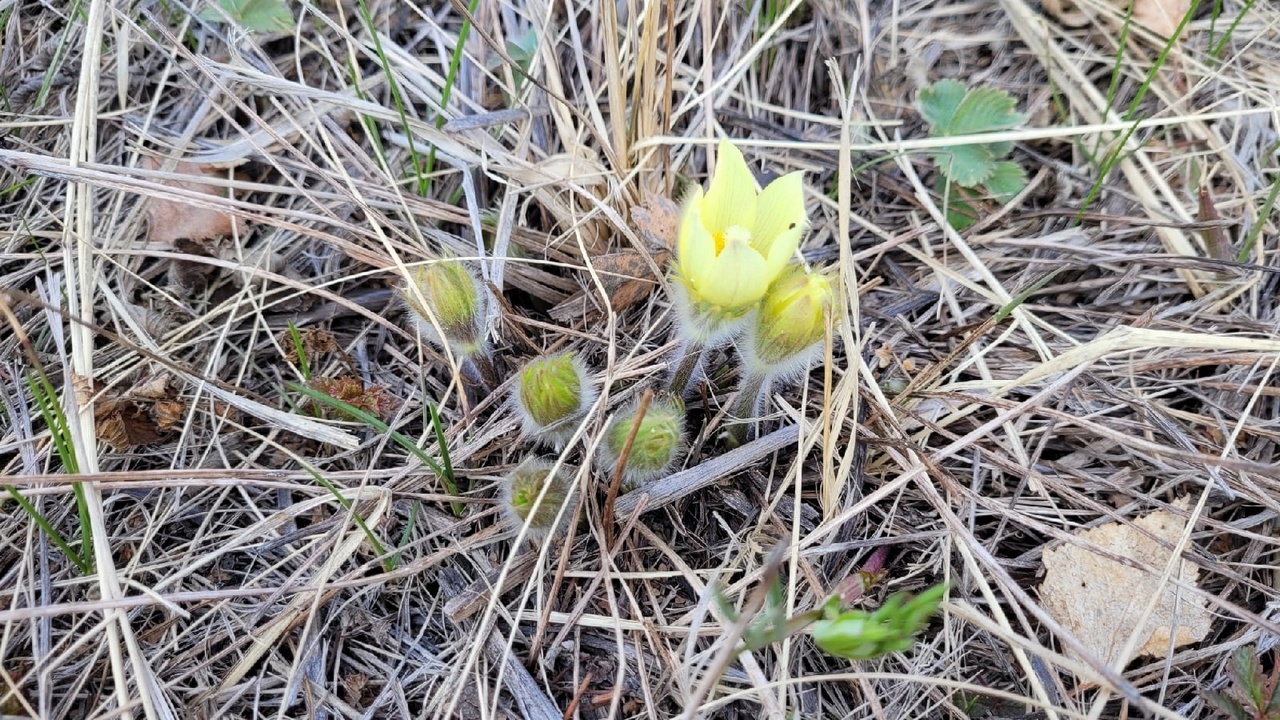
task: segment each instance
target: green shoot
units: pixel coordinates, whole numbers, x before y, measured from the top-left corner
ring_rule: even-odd
[[[1252,9],[1257,0],[1249,0],[1236,16],[1222,37],[1212,49],[1209,53],[1214,57],[1221,58],[1227,44],[1243,19],[1245,18]],[[1219,6],[1215,5],[1215,9]]]
[[[853,660],[869,660],[888,653],[906,651],[914,645],[916,634],[925,627],[942,602],[946,589],[946,585],[936,585],[911,599],[900,592],[888,599],[883,606],[873,612],[852,609],[842,610],[839,597],[830,598],[823,610],[823,619],[815,623],[812,630],[813,639],[820,649],[835,656]]]
[[[342,413],[355,420],[365,423],[379,432],[386,433],[400,446],[414,456],[440,478],[449,494],[458,495],[458,489],[443,441],[443,432],[437,429],[436,434],[442,450],[444,465],[437,462],[425,453],[413,439],[393,429],[378,417],[308,386],[297,383],[289,382],[285,384],[289,390],[303,394],[312,400]]]
[[[1274,208],[1277,197],[1280,193],[1280,174],[1278,174],[1265,201],[1256,221],[1237,256],[1237,261],[1242,263],[1246,262],[1254,247],[1261,232]]]
[[[458,38],[453,51],[441,95],[441,105],[442,112],[436,117],[436,129],[442,128],[446,121],[443,110],[447,109],[455,83],[467,39],[471,29],[471,22],[469,18],[473,17],[478,8],[479,0],[471,0],[468,9],[468,14],[459,31]],[[436,156],[434,145],[429,150],[424,172],[429,188],[429,179],[434,170]]]
[[[430,167],[424,168],[415,145],[413,133],[409,126],[405,103],[376,29],[372,17],[365,0],[360,0],[359,6],[361,14],[367,26],[392,96],[401,124],[405,129],[411,161],[417,181],[419,195],[425,196],[429,188]],[[432,148],[432,157],[435,155]]]
[[[93,565],[91,560],[73,549],[67,541],[39,511],[28,499],[21,495],[16,487],[12,485],[5,485],[4,488],[23,510],[78,569],[85,575],[90,575],[93,571]]]
[[[297,357],[299,366],[299,372],[304,382],[308,382],[312,379],[311,370],[305,347],[300,334],[291,320],[288,325],[291,340]]]
[[[374,551],[378,556],[383,558],[382,563],[384,570],[388,572],[394,569],[393,559],[387,556],[387,552],[376,535],[359,513],[355,512],[352,504],[349,499],[342,495],[338,488],[308,464],[304,462],[303,467],[313,478],[317,483],[329,491],[342,506],[346,510],[350,512],[355,523],[364,532]]]
[[[67,473],[71,475],[80,474],[69,424],[57,398],[57,394],[42,370],[37,370],[35,377],[27,376],[27,384],[41,416],[49,430],[54,449]],[[73,483],[72,488],[76,501],[81,539],[81,552],[75,553],[69,545],[37,511],[35,507],[19,497],[15,489],[11,487],[6,488],[38,525],[48,533],[52,541],[67,554],[69,559],[86,574],[92,573],[93,544],[87,500],[83,483]]]

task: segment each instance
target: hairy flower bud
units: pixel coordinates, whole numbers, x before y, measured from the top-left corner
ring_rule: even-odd
[[[512,473],[502,490],[502,509],[513,522],[528,525],[527,535],[540,539],[556,535],[566,529],[573,520],[574,505],[576,501],[576,490],[571,475],[562,467],[559,472],[553,473],[554,463],[540,458],[531,457],[522,462]]]
[[[536,358],[525,365],[518,375],[513,391],[513,401],[519,412],[525,433],[561,447],[572,435],[574,421],[581,418],[595,400],[596,392],[584,364],[574,352],[565,352]]]
[[[781,278],[769,289],[749,324],[743,349],[743,355],[749,372],[777,379],[805,371],[824,337],[827,316],[834,303],[830,282],[824,275],[795,268]]]
[[[639,423],[623,472],[624,485],[629,489],[670,472],[679,461],[685,438],[685,404],[677,397],[663,395],[652,399]],[[612,472],[636,423],[640,404],[637,399],[620,412],[609,426],[599,447],[599,456],[606,472]]]
[[[448,259],[413,268],[408,283],[400,289],[400,293],[421,335],[438,345],[447,346],[462,357],[471,357],[480,352],[486,342],[487,298],[479,282],[462,262]]]

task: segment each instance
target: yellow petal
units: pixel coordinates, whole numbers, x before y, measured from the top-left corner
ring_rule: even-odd
[[[758,301],[768,288],[769,280],[764,257],[754,250],[745,239],[730,238],[725,247],[702,276],[696,289],[700,299],[711,304],[730,311],[744,308]]]
[[[766,258],[771,277],[776,277],[790,260],[798,245],[800,237],[807,223],[804,204],[802,173],[794,172],[777,179],[762,191],[758,198],[756,222],[752,230],[753,246]]]
[[[712,234],[720,233],[734,224],[750,229],[756,222],[757,190],[755,181],[740,151],[726,139],[719,144],[715,171],[702,204],[703,223]]]
[[[677,263],[679,271],[688,281],[692,281],[708,268],[715,257],[715,240],[704,226],[700,208],[703,197],[701,188],[696,186],[687,200],[677,238]]]

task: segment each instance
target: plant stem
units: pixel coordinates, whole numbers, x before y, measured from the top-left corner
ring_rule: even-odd
[[[705,348],[701,343],[686,341],[681,348],[681,358],[672,373],[668,388],[670,393],[675,396],[681,398],[685,397],[686,391],[695,372],[702,358]]]
[[[762,405],[762,392],[765,386],[766,376],[758,373],[747,372],[743,377],[737,394],[728,414],[738,422],[728,428],[728,444],[730,448],[737,447],[745,443],[748,437],[748,429],[754,430],[758,410]]]

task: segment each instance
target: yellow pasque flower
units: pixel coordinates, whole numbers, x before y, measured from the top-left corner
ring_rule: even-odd
[[[806,369],[825,332],[826,318],[833,305],[833,296],[830,280],[824,275],[795,268],[776,282],[765,295],[748,328],[744,350],[744,357],[751,372],[775,378],[779,378]]]
[[[686,293],[693,319],[700,319],[711,328],[741,316],[763,296],[770,285],[785,269],[795,252],[806,223],[801,172],[795,172],[776,179],[760,192],[740,151],[726,139],[719,144],[716,169],[705,194],[696,186],[687,200],[678,235],[675,275]]]

